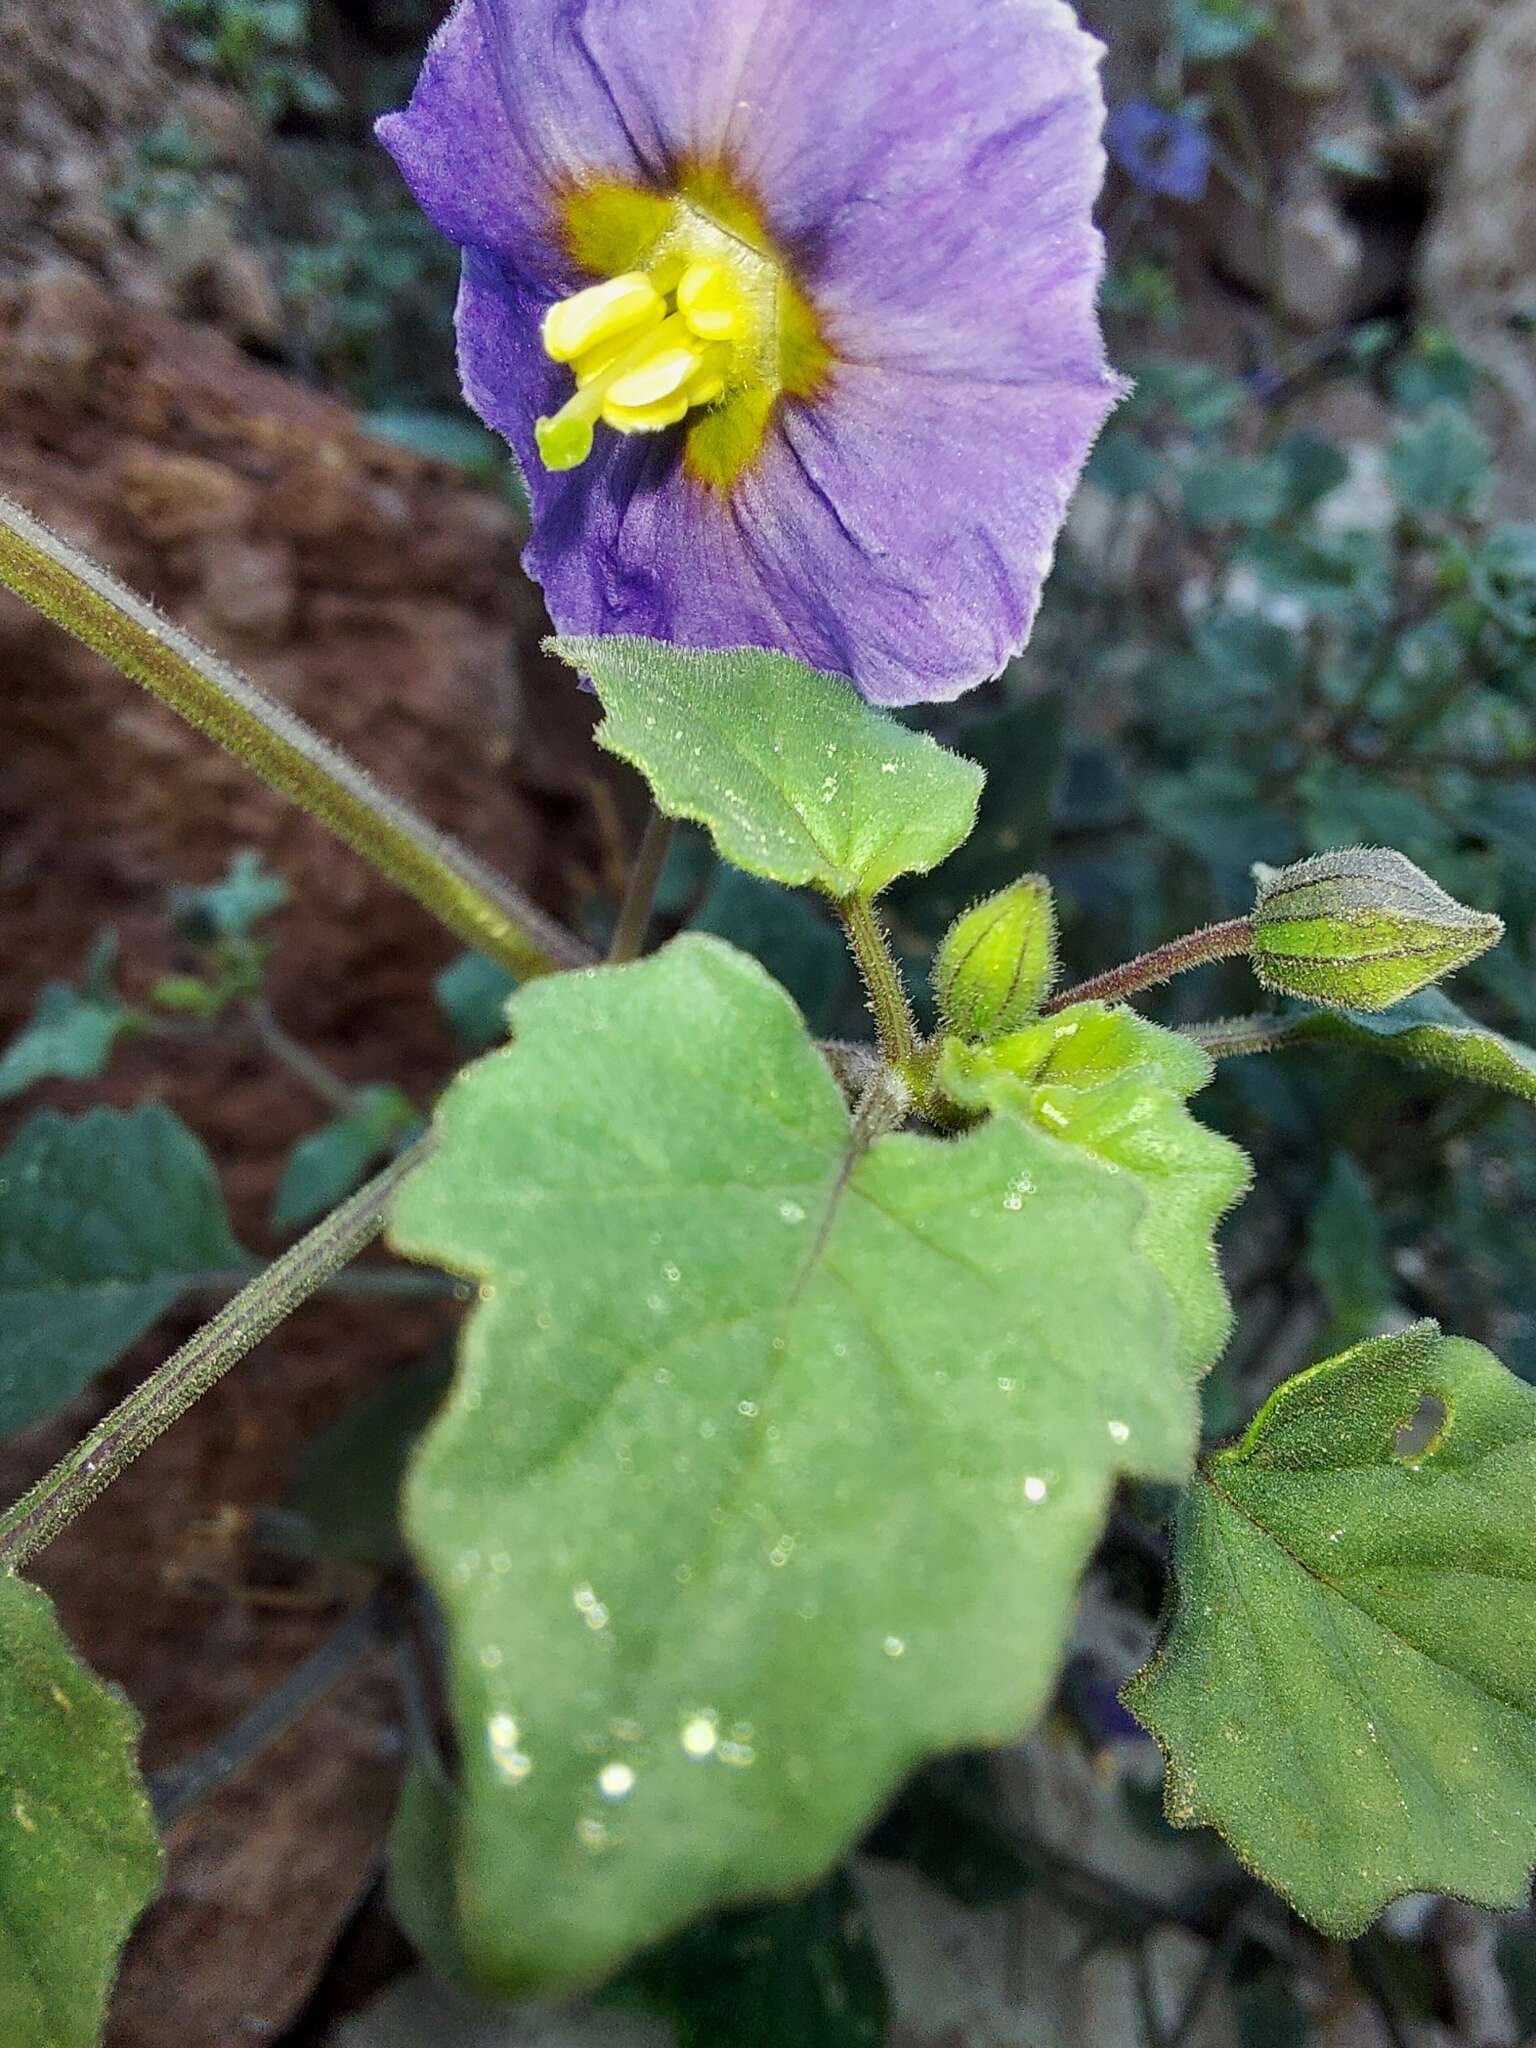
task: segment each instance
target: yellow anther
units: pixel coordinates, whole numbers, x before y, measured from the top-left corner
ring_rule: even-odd
[[[685,270],[676,288],[677,307],[693,333],[704,339],[719,341],[738,339],[745,333],[748,323],[748,313],[729,268],[721,262],[701,261],[692,264]]]
[[[655,319],[601,343],[584,352],[570,365],[575,373],[578,387],[584,386],[612,367],[635,346],[636,342],[661,323],[664,310],[659,304]]]
[[[644,406],[626,406],[615,403],[612,399],[605,401],[602,413],[603,422],[623,434],[660,431],[679,422],[686,416],[692,402],[685,388],[670,397]]]
[[[701,354],[696,348],[683,344],[661,346],[634,367],[616,375],[608,387],[606,397],[614,404],[626,410],[639,410],[669,399],[684,389],[701,364]]]
[[[546,353],[557,362],[571,362],[608,341],[659,322],[665,309],[661,297],[647,275],[633,271],[583,290],[553,305],[544,317],[543,340]]]

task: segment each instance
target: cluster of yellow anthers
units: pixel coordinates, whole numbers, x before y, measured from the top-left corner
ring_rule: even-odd
[[[726,263],[693,260],[674,277],[632,271],[586,288],[550,307],[543,324],[543,345],[552,360],[572,366],[577,391],[556,415],[536,421],[536,440],[546,468],[570,470],[588,459],[599,420],[623,434],[660,431],[681,421],[690,410],[715,403],[725,391],[734,348],[748,338],[752,313]]]

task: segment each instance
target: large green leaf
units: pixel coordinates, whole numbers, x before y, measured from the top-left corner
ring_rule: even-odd
[[[945,1041],[936,1077],[946,1096],[966,1107],[1023,1116],[1138,1180],[1149,1198],[1137,1231],[1140,1248],[1162,1277],[1178,1310],[1181,1360],[1196,1374],[1207,1370],[1227,1338],[1232,1314],[1213,1248],[1215,1226],[1243,1193],[1250,1179],[1250,1163],[1238,1147],[1195,1121],[1184,1102],[1208,1083],[1213,1070],[1209,1056],[1189,1041],[1125,1008],[1094,1001],[1071,1006],[985,1047]]]
[[[819,1876],[920,1756],[1013,1736],[1042,1705],[1115,1471],[1182,1477],[1197,1423],[1166,1289],[1135,1241],[1145,1205],[1137,1181],[1026,1122],[1003,1117],[956,1141],[890,1134],[858,1153],[842,1097],[786,995],[752,962],[717,941],[688,936],[641,964],[538,983],[513,1002],[514,1044],[465,1071],[443,1101],[440,1151],[405,1189],[394,1218],[398,1246],[480,1282],[454,1393],[419,1454],[407,1491],[406,1526],[449,1619],[465,1798],[454,1862],[466,1950],[481,1978],[505,1991],[590,1980],[710,1905],[792,1892]]]
[[[99,1107],[76,1119],[45,1110],[26,1122],[0,1160],[0,1436],[20,1430],[60,1407],[133,1344],[188,1289],[216,1277],[242,1275],[251,1261],[231,1235],[214,1169],[200,1141],[167,1109],[154,1105],[126,1113]]]
[[[1285,1021],[1279,1043],[1290,1045],[1312,1041],[1356,1047],[1492,1087],[1536,1103],[1536,1052],[1477,1022],[1436,989],[1424,991],[1380,1014],[1312,1010]]]
[[[1216,1825],[1246,1863],[1327,1933],[1355,1935],[1393,1898],[1417,1890],[1444,1890],[1493,1907],[1523,1903],[1536,1850],[1536,1460],[1536,1394],[1480,1347],[1421,1325],[1398,1337],[1371,1341],[1290,1380],[1276,1392],[1239,1444],[1210,1458],[1186,1491],[1177,1529],[1177,1599],[1162,1646],[1124,1695],[1168,1755],[1167,1813],[1178,1825]]]
[[[835,898],[876,895],[900,875],[931,870],[965,840],[974,823],[982,781],[980,769],[866,704],[845,681],[810,670],[786,655],[753,650],[700,653],[630,636],[556,640],[555,651],[594,680],[607,715],[596,736],[647,776],[662,811],[706,824],[721,854],[736,865],[781,884],[813,884]]]
[[[135,1763],[138,1721],[125,1699],[96,1680],[72,1654],[45,1595],[12,1575],[0,1573],[0,2039],[19,2048],[96,2048],[123,1941],[160,1885],[160,1853],[153,1820]]]

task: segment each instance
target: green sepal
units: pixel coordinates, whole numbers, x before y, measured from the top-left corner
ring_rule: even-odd
[[[1536,1393],[1483,1349],[1424,1325],[1363,1344],[1284,1383],[1236,1445],[1207,1459],[1182,1499],[1175,1538],[1175,1596],[1160,1648],[1123,1694],[1167,1756],[1166,1813],[1175,1824],[1216,1826],[1242,1860],[1327,1934],[1355,1936],[1394,1898],[1421,1890],[1445,1891],[1494,1908],[1524,1903],[1536,1854],[1536,1534],[1529,1507],[1536,1490]]]
[[[1322,854],[1261,877],[1254,916],[1253,967],[1262,985],[1273,992],[1333,1006],[1369,1012],[1385,1010],[1473,960],[1500,940],[1503,921],[1458,903],[1401,853],[1363,848]]]

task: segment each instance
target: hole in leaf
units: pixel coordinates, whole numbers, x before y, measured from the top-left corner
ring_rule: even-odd
[[[1416,1463],[1434,1453],[1442,1443],[1449,1420],[1449,1413],[1445,1402],[1437,1395],[1426,1393],[1421,1398],[1412,1415],[1398,1426],[1395,1434],[1394,1453],[1398,1459]]]

